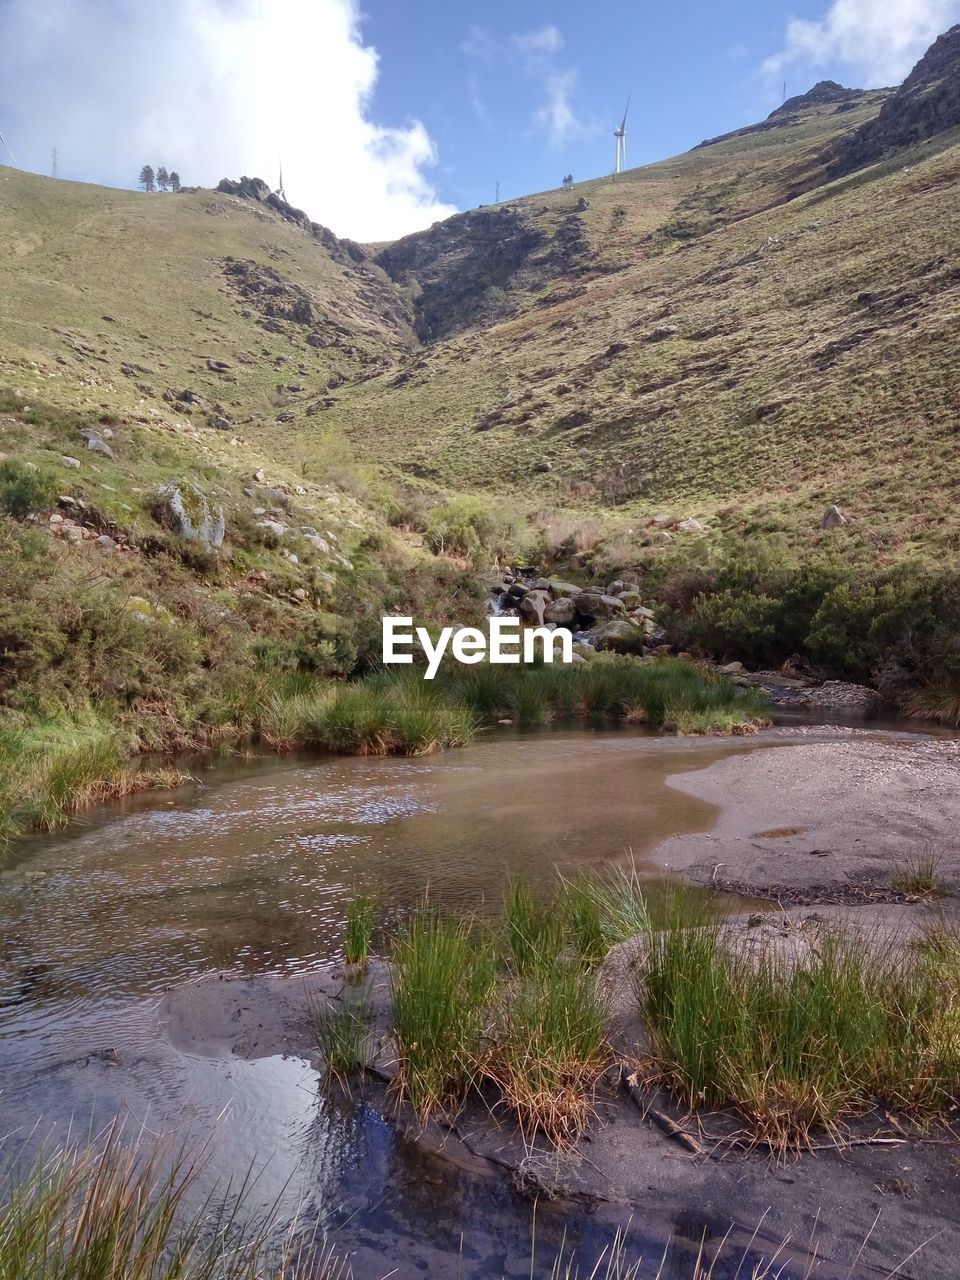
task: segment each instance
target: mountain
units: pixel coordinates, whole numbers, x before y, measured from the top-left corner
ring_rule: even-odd
[[[814,624],[785,641],[838,673],[872,676],[879,660],[871,617],[891,585],[862,575],[952,564],[960,547],[958,350],[960,346],[960,27],[940,38],[899,89],[862,92],[824,81],[759,122],[657,164],[457,215],[389,245],[363,246],[338,238],[254,177],[226,177],[218,189],[150,194],[68,183],[0,167],[0,586],[0,707],[22,716],[105,708],[145,746],[196,745],[244,735],[273,687],[306,671],[342,676],[374,658],[381,611],[466,621],[479,613],[476,578],[463,569],[529,555],[570,572],[630,569],[676,622],[682,599],[700,630],[673,628],[678,645],[783,661],[761,637],[787,633],[763,611],[785,595],[782,577],[739,579],[732,604],[706,571],[741,554],[759,565],[775,542],[797,563],[853,566],[839,623],[820,617],[836,577],[803,598]],[[917,603],[896,643],[898,668],[917,670]],[[715,588],[727,615],[707,628],[697,593]],[[924,612],[924,636],[948,634]],[[875,639],[834,644],[859,628]]]
[[[541,504],[618,506],[634,520],[663,511],[694,515],[716,528],[765,528],[793,538],[809,539],[827,504],[847,504],[870,543],[894,555],[939,542],[953,547],[960,527],[950,504],[930,510],[944,477],[957,462],[955,384],[960,298],[960,214],[955,197],[960,171],[957,40],[954,30],[937,42],[900,89],[862,93],[826,83],[779,109],[757,131],[743,130],[660,164],[467,213],[381,250],[376,259],[410,293],[423,346],[397,365],[340,391],[324,419],[403,475],[457,488],[531,495]],[[831,166],[860,149],[871,160],[834,180]]]

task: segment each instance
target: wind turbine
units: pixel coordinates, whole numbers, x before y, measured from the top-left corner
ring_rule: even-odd
[[[0,134],[0,144],[9,154],[15,166],[17,162],[13,153],[1,131]]]
[[[616,140],[616,149],[615,174],[619,174],[622,170],[624,166],[626,157],[626,123],[630,100],[629,94],[627,101],[623,117],[620,126],[614,132],[614,136]]]

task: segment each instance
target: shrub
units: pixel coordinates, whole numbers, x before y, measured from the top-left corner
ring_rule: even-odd
[[[466,556],[477,563],[503,557],[511,557],[521,550],[525,535],[523,523],[515,513],[505,511],[503,507],[469,495],[462,495],[429,510],[424,522],[424,530],[428,543],[436,553],[444,552]]]
[[[50,472],[39,467],[35,469],[16,459],[0,460],[0,510],[20,519],[34,512],[48,508],[55,504],[57,496],[56,480]]]

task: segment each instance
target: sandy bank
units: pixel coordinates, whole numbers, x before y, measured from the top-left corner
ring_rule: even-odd
[[[717,762],[702,770],[675,775],[666,780],[672,788],[717,806],[721,814],[710,831],[669,838],[652,851],[645,865],[679,873],[698,883],[736,887],[747,893],[776,896],[781,888],[787,901],[872,901],[890,895],[892,875],[927,855],[936,859],[939,877],[955,891],[960,882],[960,740],[877,734],[839,734],[835,740],[808,740],[800,730],[771,734],[773,745]]]

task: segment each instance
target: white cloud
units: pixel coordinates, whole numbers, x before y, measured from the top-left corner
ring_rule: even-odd
[[[909,72],[928,46],[960,17],[960,0],[835,0],[820,20],[793,20],[787,25],[784,49],[764,62],[764,72],[777,77],[789,66],[796,65],[812,68],[847,66],[861,88],[898,84]]]
[[[578,69],[558,65],[557,56],[564,49],[565,41],[561,31],[551,23],[539,28],[502,37],[484,26],[472,25],[460,48],[468,56],[485,64],[512,67],[541,88],[545,100],[534,111],[532,117],[533,130],[546,136],[550,146],[558,147],[575,137],[590,136],[596,132],[595,126],[584,123],[575,112],[574,99],[578,81]],[[481,118],[479,84],[473,76],[468,87],[475,111]]]
[[[549,56],[558,53],[564,46],[564,38],[556,26],[549,24],[537,30],[525,33],[519,33],[512,36],[511,40],[515,47],[524,54],[538,56]]]
[[[537,110],[534,117],[536,125],[545,131],[551,145],[559,147],[571,138],[583,134],[584,128],[574,112],[571,101],[577,82],[577,71],[572,69],[549,74],[546,81],[547,99],[544,105]]]
[[[131,186],[144,162],[176,169],[187,184],[214,185],[222,176],[259,175],[274,186],[281,156],[287,197],[337,233],[362,240],[391,238],[425,226],[455,210],[439,201],[426,173],[438,158],[432,140],[419,120],[388,128],[372,119],[371,99],[378,72],[378,54],[362,39],[356,0],[166,0],[164,5],[128,0],[6,0],[0,7],[0,46],[5,52],[1,94],[8,110],[5,132],[24,166],[46,172],[52,145],[58,148],[62,175]]]

